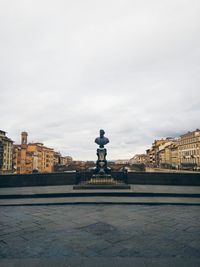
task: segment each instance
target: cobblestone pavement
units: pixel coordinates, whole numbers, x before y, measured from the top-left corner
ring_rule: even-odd
[[[111,257],[164,258],[181,258],[200,259],[200,206],[153,206],[109,205],[69,205],[67,206],[56,206],[0,207],[0,255],[1,259],[40,258],[71,257]]]

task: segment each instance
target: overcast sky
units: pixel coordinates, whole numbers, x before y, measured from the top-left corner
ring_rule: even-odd
[[[0,129],[7,132],[8,137],[19,143],[21,131],[27,131],[29,135],[29,141],[39,141],[60,151],[65,155],[70,155],[77,159],[91,159],[96,160],[96,145],[93,140],[98,136],[99,129],[103,128],[111,142],[107,146],[109,159],[130,158],[136,153],[143,153],[156,138],[175,136],[200,127],[200,0],[95,0],[0,0]]]

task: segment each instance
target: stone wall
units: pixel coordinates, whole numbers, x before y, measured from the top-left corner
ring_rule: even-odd
[[[0,187],[12,187],[31,186],[35,186],[56,185],[72,185],[76,183],[76,173],[72,172],[70,173],[47,173],[27,174],[18,174],[4,175],[0,175]]]
[[[49,173],[29,174],[19,175],[21,174],[0,175],[0,187],[9,187],[32,186],[58,185],[70,185],[77,184],[81,180],[86,180],[91,177],[92,173],[87,173],[81,172],[79,173],[71,172],[69,173]],[[200,173],[163,173],[154,172],[156,173],[150,172],[132,172],[134,173],[129,172],[128,174],[121,172],[112,173],[113,178],[123,180],[129,184],[138,184],[161,185],[187,185],[200,186]]]
[[[187,185],[200,186],[200,173],[178,173],[150,172],[135,172],[131,173],[128,173],[128,178],[127,180],[128,184],[140,184],[159,185]]]

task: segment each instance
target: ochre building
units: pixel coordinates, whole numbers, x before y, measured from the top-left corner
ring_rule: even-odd
[[[19,145],[14,145],[14,157],[13,157],[15,173],[22,174],[32,173],[35,172],[48,173],[53,171],[54,169],[54,150],[45,146],[41,143],[28,143],[27,141],[28,133],[26,132],[22,132],[21,137],[21,144]]]

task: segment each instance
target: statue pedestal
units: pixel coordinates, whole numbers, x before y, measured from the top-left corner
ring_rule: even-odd
[[[95,174],[97,175],[93,175],[91,179],[83,184],[76,185],[72,188],[75,189],[112,189],[129,189],[131,188],[130,185],[124,183],[124,182],[117,180],[116,180],[109,175],[105,175]]]
[[[81,184],[73,186],[73,189],[78,190],[90,190],[88,189],[95,190],[105,190],[103,189],[108,190],[108,189],[117,190],[130,189],[132,188],[128,185],[123,183],[124,184],[114,184],[116,185],[108,184],[87,184],[79,185]]]
[[[112,178],[111,175],[103,175],[105,176],[97,175],[93,175],[93,177],[89,180],[87,184],[103,185],[101,184],[106,185],[113,185],[117,184],[117,181]]]

